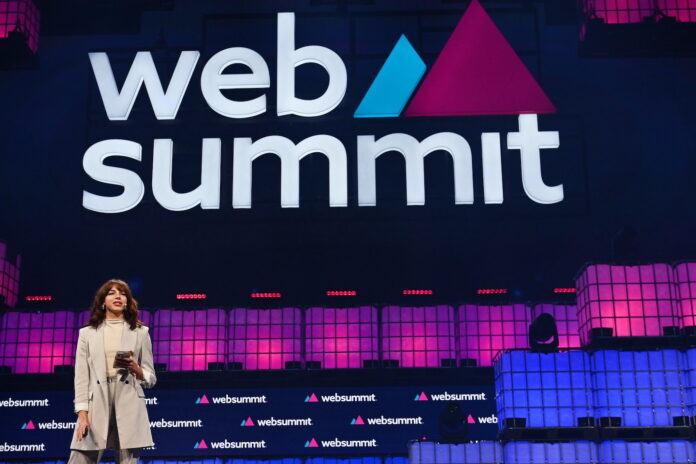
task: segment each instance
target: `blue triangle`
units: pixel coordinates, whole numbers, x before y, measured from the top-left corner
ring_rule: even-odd
[[[199,445],[199,442],[196,442],[195,446],[194,444],[194,449],[198,449]]]
[[[352,419],[351,421],[351,425],[355,425],[355,419]]]
[[[21,429],[26,429],[26,425],[28,424],[24,423],[23,424],[21,427]]]
[[[242,420],[240,425],[243,426],[245,426],[246,421],[244,419]]]
[[[198,397],[195,402],[195,404],[199,404],[201,399],[202,398]]]
[[[418,394],[417,393],[414,399],[414,401],[419,401],[419,399],[420,395]]]
[[[310,398],[309,395],[307,395],[304,401],[304,402],[308,402]]]
[[[416,87],[426,71],[426,65],[405,36],[402,34],[366,93],[354,114],[354,118],[398,117],[408,102]]]
[[[304,446],[305,448],[308,447],[309,447],[309,441],[306,441],[306,442]]]

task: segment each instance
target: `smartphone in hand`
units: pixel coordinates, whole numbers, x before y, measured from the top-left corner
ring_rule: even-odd
[[[113,367],[116,368],[124,368],[128,366],[130,358],[133,355],[132,351],[118,351],[116,354]]]

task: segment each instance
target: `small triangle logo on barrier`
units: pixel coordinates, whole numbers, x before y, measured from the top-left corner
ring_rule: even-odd
[[[470,424],[475,424],[476,422],[472,415],[470,413],[467,418],[467,423]]]

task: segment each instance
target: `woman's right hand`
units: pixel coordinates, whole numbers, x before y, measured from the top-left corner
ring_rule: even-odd
[[[88,415],[88,411],[78,411],[77,432],[77,440],[80,441],[87,435],[90,425]]]

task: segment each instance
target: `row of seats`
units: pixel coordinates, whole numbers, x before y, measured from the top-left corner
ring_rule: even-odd
[[[350,458],[334,457],[283,458],[269,459],[227,458],[214,458],[189,460],[177,459],[141,459],[139,462],[143,464],[408,464],[407,458],[401,457],[385,457],[371,456],[369,457],[354,457]],[[54,461],[44,461],[36,462],[33,464],[66,464],[66,461],[58,460]],[[16,464],[16,462],[0,462],[0,464]],[[112,461],[101,461],[107,464],[111,464]]]
[[[315,458],[288,458],[266,459],[230,458],[218,458],[189,460],[179,459],[140,459],[141,464],[408,464],[408,460],[403,457],[381,456],[360,456],[362,457],[344,458],[321,457]],[[66,461],[40,461],[33,464],[66,464]],[[12,462],[0,462],[0,464],[16,464],[16,460]],[[105,464],[113,464],[113,461],[100,461]]]
[[[683,352],[671,349],[650,351],[630,351],[600,350],[590,353],[579,350],[546,354],[515,351],[503,353],[495,364],[495,387],[499,426],[554,427],[568,427],[589,426],[602,423],[615,425],[648,427],[659,426],[689,425],[688,417],[696,415],[696,348]]]
[[[499,351],[528,348],[528,325],[541,314],[552,314],[558,327],[560,348],[577,348],[589,343],[591,334],[597,330],[617,336],[651,336],[678,333],[680,329],[694,331],[696,324],[696,263],[682,263],[675,266],[660,264],[632,266],[587,265],[577,277],[577,306],[566,304],[444,305],[417,307],[403,306],[332,308],[328,307],[255,309],[248,308],[183,310],[170,309],[142,310],[139,317],[151,328],[156,362],[172,371],[206,370],[212,366],[239,369],[277,369],[306,364],[316,368],[359,368],[383,363],[392,367],[437,367],[461,364],[468,366],[490,366]],[[14,373],[51,373],[56,367],[73,364],[78,328],[85,324],[89,316],[87,311],[22,312],[13,310],[2,314],[0,321],[0,367]]]
[[[542,308],[515,304],[498,306],[480,305],[409,307],[403,306],[336,308],[326,307],[257,309],[246,308],[185,310],[165,309],[140,311],[140,317],[151,329],[155,362],[175,371],[208,369],[212,363],[236,369],[282,369],[291,364],[313,363],[314,368],[360,368],[384,363],[392,367],[430,367],[453,366],[459,362],[467,365],[490,366],[494,357],[500,350],[527,347],[527,333],[530,316]],[[37,312],[10,311],[0,315],[0,365],[13,373],[51,373],[57,366],[73,364],[78,329],[88,321],[88,312],[75,313],[71,311]]]
[[[509,442],[505,444],[492,441],[484,441],[461,444],[444,444],[429,442],[412,442],[409,446],[409,464],[635,464],[684,464],[696,462],[695,443],[684,440],[667,441],[649,442],[607,441],[599,443],[584,441],[554,443],[532,442]]]

